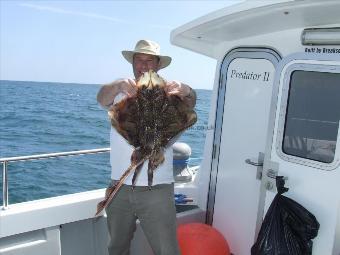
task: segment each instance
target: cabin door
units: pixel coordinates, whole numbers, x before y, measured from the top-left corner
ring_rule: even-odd
[[[275,87],[278,87],[277,93],[274,97],[277,101],[271,111],[271,120],[267,151],[264,162],[261,190],[259,217],[259,228],[264,213],[269,207],[276,193],[275,176],[278,175],[287,177],[286,186],[290,189],[285,195],[295,200],[316,216],[320,224],[319,235],[314,239],[313,254],[325,254],[336,255],[340,254],[340,148],[340,134],[339,130],[340,108],[340,72],[339,57],[331,59],[332,55],[322,60],[320,55],[310,56],[302,54],[289,57],[282,61],[276,72]]]
[[[271,101],[275,67],[281,57],[270,49],[238,49],[228,53],[222,64],[220,76],[220,88],[218,92],[218,100],[214,139],[214,147],[208,203],[208,221],[224,235],[230,246],[231,252],[238,255],[249,254],[250,248],[254,241],[260,188],[260,173],[262,168],[263,156],[265,149],[269,112]]]

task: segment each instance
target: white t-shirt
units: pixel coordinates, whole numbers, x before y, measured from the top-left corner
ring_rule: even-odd
[[[133,150],[133,146],[129,145],[123,137],[113,128],[111,128],[110,135],[110,144],[111,148],[110,157],[111,168],[112,170],[111,175],[111,179],[115,180],[119,180],[122,175],[127,169],[131,163],[131,157]],[[163,163],[154,171],[153,180],[153,185],[159,184],[170,183],[174,182],[173,171],[173,150],[171,145],[170,147],[166,149],[164,155],[165,159]],[[148,169],[148,161],[149,160],[145,161],[141,170],[137,178],[136,186],[148,186],[147,167]],[[132,183],[133,172],[127,178],[124,183],[129,185],[133,184]]]
[[[115,180],[119,180],[120,178],[130,165],[131,163],[131,156],[134,149],[133,146],[129,145],[125,139],[113,128],[111,126],[110,137],[110,144],[111,150],[110,154],[111,172],[111,179]],[[165,151],[164,155],[165,159],[163,163],[154,171],[153,180],[153,185],[170,183],[174,182],[173,171],[173,150],[171,145]],[[145,161],[141,170],[137,178],[136,186],[148,186],[148,177],[147,175],[148,161],[149,160]],[[134,172],[132,172],[127,178],[124,183],[130,185],[132,184],[132,179]],[[124,97],[120,94],[120,95],[116,97],[115,103],[120,100]]]

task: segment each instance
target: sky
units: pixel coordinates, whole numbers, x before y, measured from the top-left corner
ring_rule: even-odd
[[[197,89],[212,89],[216,64],[216,60],[175,46],[170,43],[170,31],[190,21],[208,13],[239,2],[235,0],[231,1],[107,1],[69,1],[63,0],[46,1],[40,0],[30,1],[8,0],[0,0],[0,80],[11,80],[74,83],[97,84],[105,84],[119,78],[133,77],[131,65],[121,55],[121,50],[132,50],[139,39],[148,39],[158,42],[161,48],[161,54],[171,56],[173,60],[170,66],[158,72],[167,80],[179,80]]]

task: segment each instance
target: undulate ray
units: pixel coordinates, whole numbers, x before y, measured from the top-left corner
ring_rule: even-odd
[[[129,97],[122,100],[111,108],[108,112],[112,127],[116,129],[118,133],[124,137],[128,143],[135,148],[131,156],[131,164],[114,187],[108,189],[104,200],[98,203],[96,216],[110,203],[115,195],[123,184],[126,178],[135,170],[132,186],[134,186],[137,180],[139,172],[146,160],[149,160],[148,167],[148,185],[151,190],[153,177],[153,173],[164,161],[164,151],[168,145],[172,144],[171,140],[177,136],[197,121],[197,116],[194,110],[187,106],[177,95],[167,95],[165,91],[166,81],[156,73],[151,70],[143,74],[137,82],[137,92],[135,96]]]

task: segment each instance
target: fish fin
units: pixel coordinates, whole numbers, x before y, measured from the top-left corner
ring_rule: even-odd
[[[148,186],[150,190],[153,182],[153,171],[154,169],[150,167],[150,162],[149,160],[148,175]]]
[[[101,212],[104,208],[105,209],[112,200],[123,184],[125,180],[130,174],[133,171],[142,164],[143,164],[145,160],[147,160],[148,157],[143,157],[141,160],[136,163],[132,163],[128,168],[123,174],[115,186],[111,188],[111,189],[105,197],[105,199],[98,203],[97,207],[97,211],[95,215],[96,216],[98,216]]]
[[[131,162],[138,162],[143,158],[140,148],[136,148],[133,152],[131,156]],[[132,180],[132,186],[135,187],[136,179],[137,181],[137,176],[138,176],[143,165],[143,163],[142,163],[137,167],[136,167]]]
[[[104,200],[100,201],[97,205],[97,212],[95,216],[96,216],[105,208],[105,204],[106,200]]]
[[[164,155],[162,151],[155,151],[157,152],[153,152],[149,160],[148,167],[148,186],[150,190],[153,182],[153,175],[154,171],[158,166],[164,162]]]
[[[138,166],[135,170],[132,180],[132,185],[134,188],[137,180],[137,176],[139,175],[140,171],[142,168],[143,164],[142,164]]]

